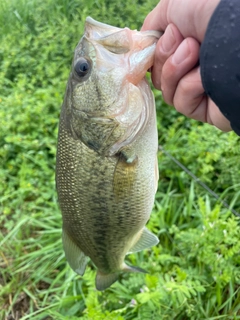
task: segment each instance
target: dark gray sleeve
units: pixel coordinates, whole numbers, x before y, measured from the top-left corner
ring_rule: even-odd
[[[204,40],[201,46],[200,55],[200,67],[203,84],[206,94],[214,101],[221,111],[230,121],[233,130],[240,136],[240,0],[222,0],[219,4],[210,20]]]

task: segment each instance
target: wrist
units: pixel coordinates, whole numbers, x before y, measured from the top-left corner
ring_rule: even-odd
[[[206,0],[208,1],[198,1],[198,3],[195,8],[195,12],[194,16],[195,26],[196,37],[200,44],[203,40],[205,36],[208,25],[211,18],[214,12],[221,0],[210,0],[212,1]]]

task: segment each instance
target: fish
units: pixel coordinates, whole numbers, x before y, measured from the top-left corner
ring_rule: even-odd
[[[159,241],[158,237],[150,232],[145,226],[150,217],[158,184],[158,163],[157,159],[158,139],[154,96],[145,76],[148,69],[152,67],[156,45],[161,34],[156,31],[137,31],[108,25],[87,17],[83,36],[75,49],[72,66],[60,115],[56,162],[56,186],[59,204],[62,215],[62,239],[65,256],[71,268],[82,277],[90,258],[97,269],[95,284],[97,290],[105,290],[118,280],[122,272],[147,272],[137,266],[131,266],[125,263],[125,256],[130,253],[134,253],[156,245]]]

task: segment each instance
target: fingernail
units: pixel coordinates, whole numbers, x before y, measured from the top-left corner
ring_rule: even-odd
[[[170,51],[174,45],[176,40],[175,39],[173,31],[171,27],[171,25],[169,25],[166,29],[162,39],[161,47],[164,53],[165,51],[166,53]]]
[[[172,58],[172,62],[175,64],[179,64],[181,63],[189,56],[190,52],[187,39],[186,41],[185,39],[179,46],[175,52]]]

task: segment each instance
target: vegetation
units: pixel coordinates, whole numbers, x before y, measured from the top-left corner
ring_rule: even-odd
[[[89,266],[84,277],[77,276],[65,262],[61,241],[61,215],[58,207],[54,176],[57,132],[59,115],[74,49],[83,31],[84,19],[89,15],[100,21],[121,27],[126,26],[138,30],[145,16],[156,5],[156,0],[128,0],[124,2],[115,0],[43,0],[0,0],[0,125],[0,275],[0,319],[16,320],[21,319],[88,319],[93,320],[194,319],[240,319],[240,232],[239,219],[178,166],[163,152],[159,152],[160,181],[154,208],[148,227],[159,236],[160,244],[148,250],[128,256],[128,261],[149,271],[147,275],[137,274],[122,275],[120,281],[104,292],[97,292],[94,285],[95,271],[93,264]],[[233,132],[225,134],[210,126],[186,119],[164,104],[160,92],[155,91],[160,145],[185,166],[233,208],[240,213],[239,168],[239,139]]]

